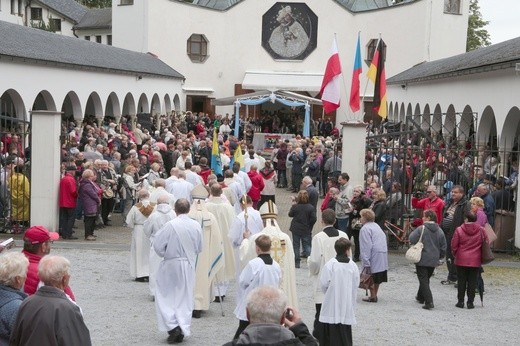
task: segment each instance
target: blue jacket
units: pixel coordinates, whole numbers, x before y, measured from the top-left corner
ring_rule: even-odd
[[[9,345],[10,336],[14,326],[19,308],[22,302],[27,296],[26,294],[21,291],[4,285],[0,285],[0,345]]]

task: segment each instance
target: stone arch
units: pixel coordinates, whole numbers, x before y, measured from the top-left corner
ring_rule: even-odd
[[[440,104],[436,104],[433,115],[431,119],[432,119],[431,123],[432,133],[434,133],[438,135],[441,133],[442,129],[442,112]]]
[[[430,108],[428,104],[426,104],[424,109],[422,117],[421,128],[426,131],[430,130],[430,125],[431,119]]]
[[[452,141],[453,140],[457,138],[456,123],[456,113],[453,104],[450,104],[450,105],[447,110],[444,121],[443,132],[443,136],[445,140],[446,143],[451,143]]]
[[[487,105],[481,115],[477,129],[476,140],[478,146],[482,147],[488,144],[493,144],[494,140],[497,136],[497,132],[496,119],[494,111],[492,107]]]
[[[163,114],[160,100],[159,96],[156,94],[154,94],[151,101],[150,112],[152,116],[161,115]]]
[[[408,105],[406,113],[406,116],[412,116],[413,114],[412,107],[411,103],[409,104]]]
[[[181,111],[181,107],[180,98],[178,94],[177,93],[174,97],[173,101],[174,103],[174,109],[176,112],[180,112]]]
[[[138,103],[137,109],[137,113],[150,113],[150,109],[148,97],[143,92],[140,97]]]
[[[164,97],[164,108],[166,115],[170,116],[172,109],[171,99],[167,93]]]
[[[81,105],[81,101],[75,91],[70,90],[67,94],[64,99],[62,103],[61,111],[63,112],[62,118],[72,120],[82,120],[83,116]]]
[[[92,92],[88,97],[85,109],[85,117],[90,117],[94,116],[97,120],[102,120],[104,115],[102,102],[100,97],[97,92]]]
[[[10,116],[17,119],[22,120],[28,120],[28,115],[22,98],[20,94],[16,90],[12,89],[7,89],[0,97],[0,115],[5,116]]]
[[[397,120],[395,121],[400,121],[399,104],[397,101],[394,105],[394,118]]]
[[[38,110],[57,111],[56,104],[53,97],[52,96],[49,91],[45,90],[41,90],[38,94],[35,99],[32,106],[32,110]]]
[[[474,129],[475,129],[473,112],[471,106],[466,105],[461,115],[460,121],[458,127],[458,140],[462,142],[467,140],[471,138],[474,133]]]
[[[111,92],[108,97],[107,100],[105,108],[105,123],[107,119],[114,119],[117,124],[121,116],[121,108],[118,96],[115,92]]]
[[[399,110],[400,116],[399,114],[400,121],[405,121],[406,114],[405,111],[405,103],[403,102],[400,107],[400,112]]]
[[[136,107],[135,100],[132,94],[131,93],[127,93],[124,100],[123,105],[122,111],[122,115],[126,116],[127,115],[134,116],[136,113]]]
[[[500,150],[505,150],[510,151],[515,145],[518,146],[518,144],[520,133],[520,109],[515,106],[510,109],[505,119],[500,138],[499,142],[500,146]]]

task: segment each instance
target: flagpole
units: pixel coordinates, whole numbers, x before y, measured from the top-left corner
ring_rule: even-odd
[[[364,92],[362,97],[361,102],[363,106],[363,112],[364,110],[364,101],[366,93],[368,87],[368,83],[370,79],[369,77],[368,79],[368,71],[367,73],[367,79]],[[379,33],[379,37],[375,47],[376,47],[374,54],[378,47],[381,40],[381,33]],[[373,61],[373,57],[372,55],[372,59]]]

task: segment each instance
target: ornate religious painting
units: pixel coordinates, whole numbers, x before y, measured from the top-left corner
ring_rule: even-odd
[[[277,60],[304,60],[317,47],[317,38],[318,18],[314,12],[304,3],[290,3],[278,2],[271,7],[262,17],[262,45],[271,56]]]

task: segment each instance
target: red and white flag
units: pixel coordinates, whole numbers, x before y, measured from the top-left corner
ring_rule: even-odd
[[[331,55],[327,63],[320,91],[321,98],[325,113],[330,113],[339,108],[340,104],[340,90],[341,66],[337,47],[336,38],[334,38],[332,48]]]

